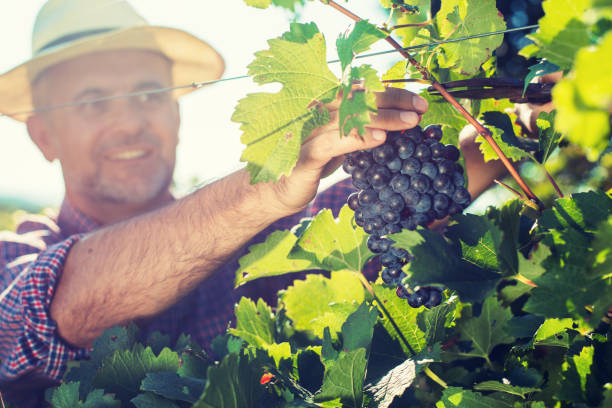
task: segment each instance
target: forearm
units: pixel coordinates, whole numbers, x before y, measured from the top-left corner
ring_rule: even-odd
[[[239,171],[187,197],[161,209],[100,230],[86,237],[71,248],[51,306],[51,315],[57,322],[61,337],[74,345],[87,346],[107,328],[139,318],[153,315],[167,308],[206,278],[254,235],[277,219],[288,214],[286,208],[276,204],[271,184],[249,185],[247,172]]]

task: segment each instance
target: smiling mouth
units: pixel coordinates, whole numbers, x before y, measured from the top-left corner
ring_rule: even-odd
[[[133,160],[143,158],[150,154],[150,150],[142,149],[131,149],[127,150],[122,150],[122,151],[106,155],[106,158],[113,161],[122,161]]]

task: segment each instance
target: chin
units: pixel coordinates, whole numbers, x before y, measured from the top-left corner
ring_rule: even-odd
[[[144,181],[132,183],[103,183],[98,186],[95,196],[100,200],[115,204],[132,205],[136,205],[146,207],[149,203],[153,204],[169,192],[171,177],[159,177],[151,177]]]

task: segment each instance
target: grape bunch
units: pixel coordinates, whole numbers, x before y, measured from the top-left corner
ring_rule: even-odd
[[[348,196],[347,203],[354,212],[355,223],[363,228],[369,235],[367,243],[369,249],[379,255],[382,267],[381,278],[385,283],[397,286],[396,294],[401,298],[405,298],[412,307],[424,305],[429,308],[438,305],[442,298],[442,288],[431,286],[412,289],[402,283],[405,277],[402,267],[411,260],[411,254],[404,249],[393,247],[393,241],[387,236],[405,229],[414,230],[418,225],[426,226],[435,220],[460,213],[472,200],[464,184],[463,168],[457,163],[461,153],[455,146],[441,144],[442,130],[440,125],[429,125],[423,129],[419,126],[406,130],[389,132],[385,143],[375,148],[346,155],[342,168],[351,175],[353,185],[360,190]]]

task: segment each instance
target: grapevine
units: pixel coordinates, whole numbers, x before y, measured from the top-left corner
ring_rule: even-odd
[[[362,135],[373,112],[372,97],[386,86],[427,85],[436,91],[421,94],[430,104],[418,127],[388,133],[385,145],[345,156],[342,167],[356,189],[342,208],[324,209],[290,229],[275,231],[246,247],[236,271],[235,285],[248,287],[251,281],[306,271],[330,271],[308,274],[278,293],[277,305],[243,297],[235,308],[235,322],[205,350],[185,336],[175,341],[156,334],[137,341],[136,327],[110,329],[94,344],[92,361],[71,362],[61,385],[46,392],[52,406],[285,407],[379,407],[604,408],[612,406],[612,345],[610,330],[612,295],[612,160],[610,116],[612,109],[612,7],[605,1],[544,0],[542,17],[520,54],[536,62],[514,96],[526,97],[530,81],[559,70],[564,77],[548,88],[552,105],[538,115],[528,136],[511,103],[498,88],[494,99],[457,99],[441,84],[467,80],[496,83],[496,49],[501,45],[506,23],[492,0],[443,0],[435,13],[427,1],[381,0],[391,17],[379,27],[350,12],[353,0],[341,4],[326,0],[319,7],[348,16],[356,23],[336,40],[342,77],[338,79],[327,66],[327,42],[314,23],[292,23],[287,33],[269,41],[269,48],[256,54],[248,73],[258,84],[281,83],[280,92],[251,94],[239,102],[232,120],[241,123],[244,157],[253,182],[273,181],[290,172],[299,154],[301,137],[330,120],[324,106],[334,100],[341,101],[339,138],[355,131]],[[499,180],[488,208],[471,206],[458,137],[467,122],[479,132],[478,147],[485,161],[502,160],[513,180]],[[378,73],[368,64],[356,66],[357,57],[384,39],[404,57],[385,73]],[[272,4],[293,10],[300,0],[245,1],[262,9]],[[348,92],[357,80],[363,85],[360,92]]]

